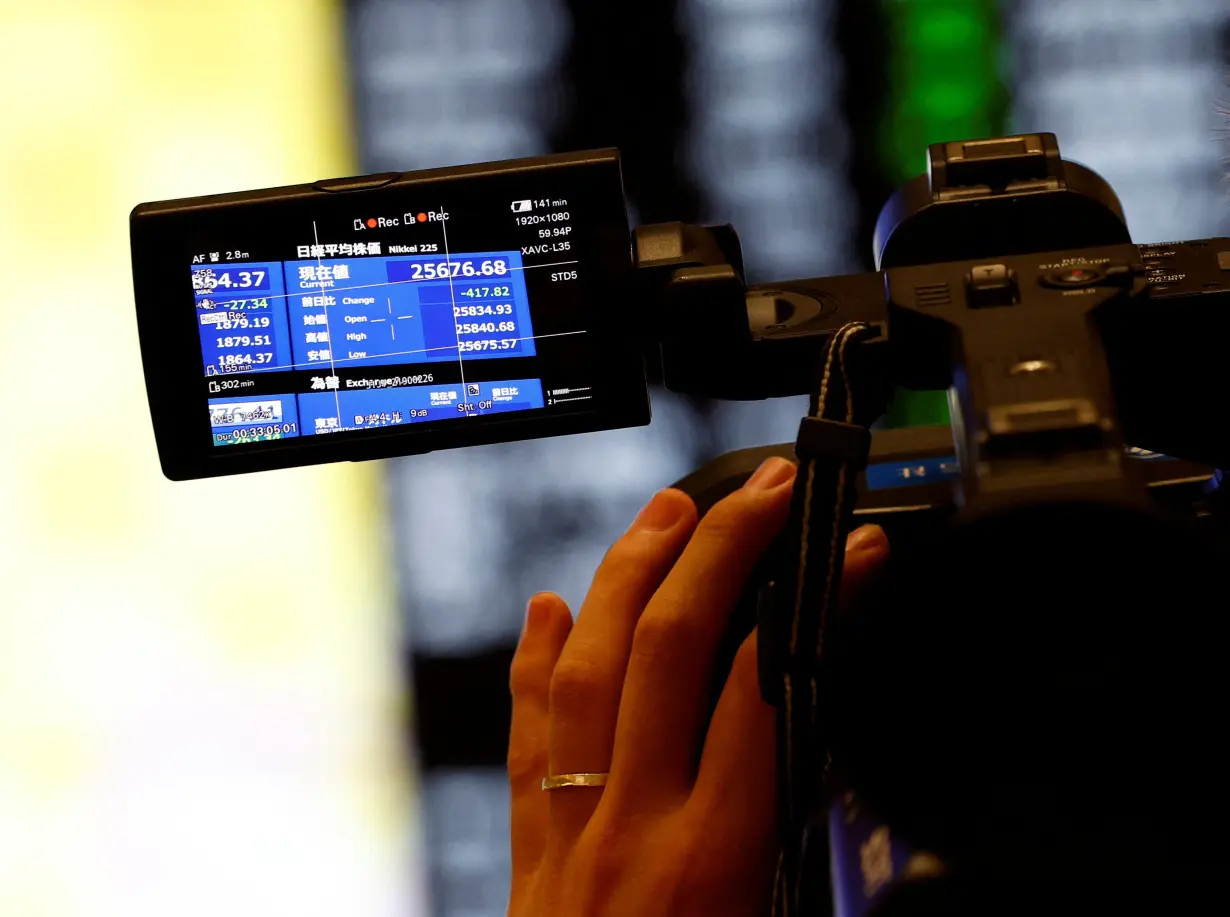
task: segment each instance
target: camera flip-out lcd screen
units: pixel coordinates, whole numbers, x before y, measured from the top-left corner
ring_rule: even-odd
[[[164,471],[171,478],[190,478],[337,460],[375,458],[437,449],[644,424],[649,418],[642,358],[626,296],[631,268],[628,231],[617,155],[607,151],[433,171],[326,181],[307,186],[142,205],[132,212],[132,243],[138,316],[149,397]]]

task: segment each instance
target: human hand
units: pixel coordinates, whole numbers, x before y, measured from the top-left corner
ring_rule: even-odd
[[[785,523],[796,467],[783,459],[771,459],[738,491],[717,504],[699,524],[692,499],[677,490],[660,491],[602,561],[575,623],[563,599],[545,592],[530,600],[524,631],[511,668],[513,715],[508,761],[512,798],[512,886],[508,917],[711,917],[768,914],[778,851],[775,713],[759,696],[755,632],[741,645],[706,733],[704,727],[715,658],[732,610],[755,564]],[[848,607],[888,555],[883,531],[867,525],[850,535],[842,584],[842,604]],[[610,772],[606,787],[540,788],[545,775]]]

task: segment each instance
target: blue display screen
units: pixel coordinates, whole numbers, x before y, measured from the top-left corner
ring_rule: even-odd
[[[927,458],[871,464],[866,468],[865,477],[868,490],[881,490],[954,480],[960,477],[960,467],[957,457],[954,455],[940,458]],[[1172,457],[1134,447],[1126,447],[1125,451],[1131,458],[1142,461],[1175,461]]]
[[[264,262],[193,264],[192,280],[205,377],[209,378],[211,440],[218,446],[537,409],[548,404],[541,379],[516,377],[504,380],[498,370],[464,373],[468,362],[533,357],[537,351],[520,251],[374,256],[378,245],[364,255]],[[397,366],[400,370],[364,373],[368,368]]]
[[[298,368],[316,368],[322,365],[366,366],[443,361],[492,358],[535,353],[520,252],[499,252],[448,260],[435,256],[285,262],[293,356]]]
[[[476,416],[544,407],[542,384],[536,379],[495,382],[487,382],[408,388],[395,388],[360,391],[308,394],[299,396],[299,410],[305,433],[312,434],[362,430],[425,421],[451,419],[464,412]]]
[[[910,486],[938,481],[957,479],[960,475],[960,467],[955,456],[940,458],[928,458],[868,465],[865,474],[867,487],[870,491]]]
[[[205,374],[211,376],[259,368],[267,369],[291,366],[291,352],[282,264],[270,263],[234,265],[216,265],[194,268],[192,277]]]

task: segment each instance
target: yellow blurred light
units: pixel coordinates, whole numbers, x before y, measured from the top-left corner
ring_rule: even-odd
[[[140,201],[299,182],[350,172],[340,8],[322,0],[213,0],[207,4],[160,0],[48,0],[0,5],[0,277],[0,338],[6,349],[0,399],[0,906],[5,915],[407,914],[414,905],[407,790],[398,743],[399,686],[391,567],[375,466],[337,466],[171,485],[160,474],[147,411],[133,316],[127,214]]]

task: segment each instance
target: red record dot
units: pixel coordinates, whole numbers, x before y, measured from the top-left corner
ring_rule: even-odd
[[[377,226],[377,222],[374,218],[370,218],[366,221],[366,225],[370,228],[374,228]]]
[[[421,211],[417,216],[417,221],[421,223],[427,221],[427,214]]]

